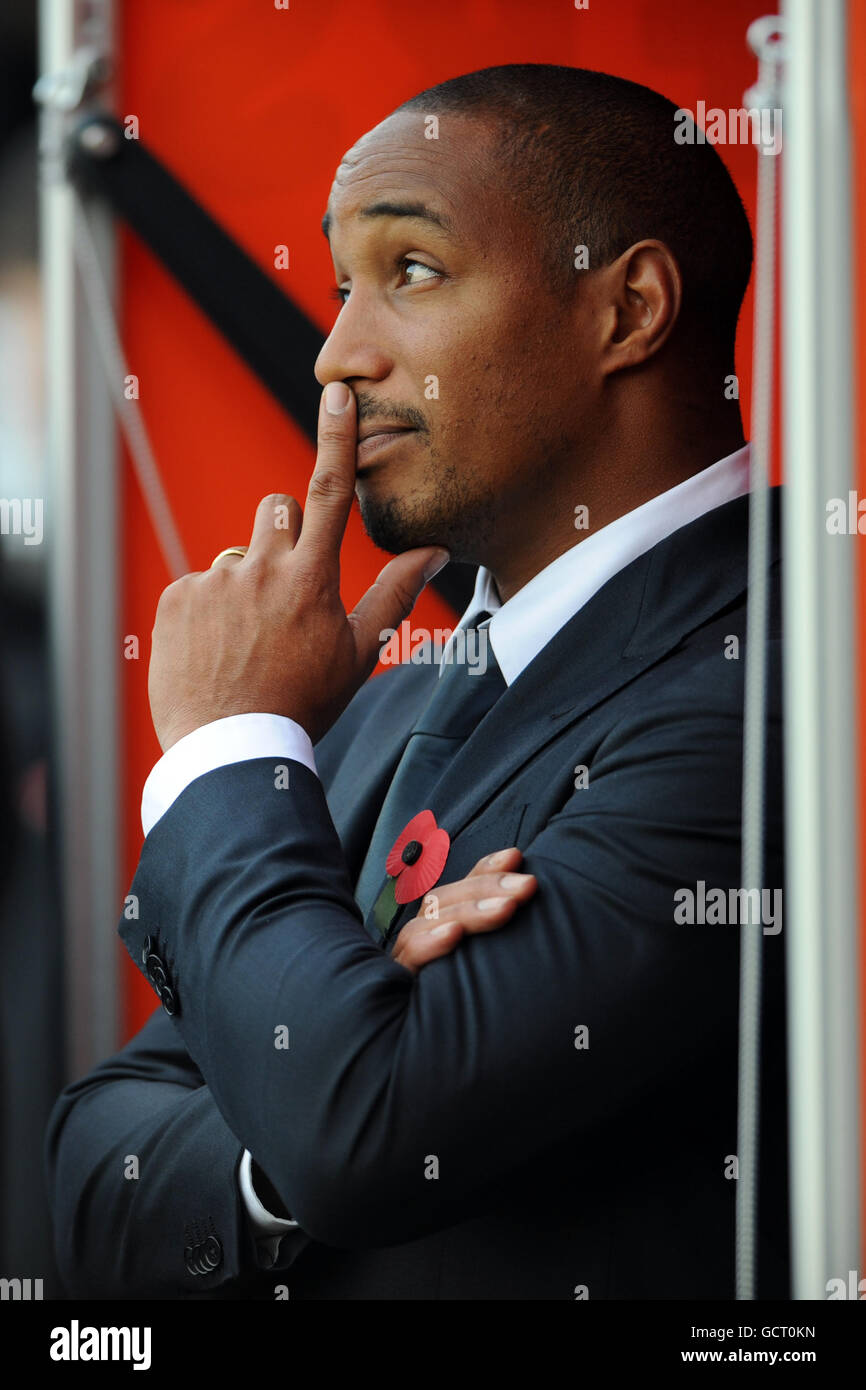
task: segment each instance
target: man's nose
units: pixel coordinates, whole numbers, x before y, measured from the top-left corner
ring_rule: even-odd
[[[387,376],[392,366],[387,353],[377,343],[369,315],[363,320],[357,310],[347,304],[340,313],[316,360],[313,373],[323,388],[329,381],[355,379],[380,380]]]

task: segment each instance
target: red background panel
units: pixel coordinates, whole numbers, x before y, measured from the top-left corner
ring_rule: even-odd
[[[593,0],[588,10],[576,10],[565,0],[445,0],[417,11],[400,0],[365,0],[365,4],[293,0],[288,11],[276,10],[269,0],[152,0],[119,5],[120,114],[139,117],[141,139],[327,333],[338,307],[328,296],[334,275],[320,223],[341,154],[402,101],[422,88],[465,71],[505,62],[553,62],[605,70],[657,88],[683,107],[738,107],[757,70],[744,38],[749,21],[768,10],[765,0],[705,0],[685,6],[681,0]],[[140,378],[141,406],[192,569],[203,569],[225,545],[248,542],[257,501],[271,490],[304,495],[314,458],[310,444],[183,293],[131,233],[122,239],[123,331],[130,368]],[[128,458],[124,464],[122,633],[141,637],[141,660],[123,663],[123,747],[124,883],[130,883],[141,848],[140,797],[145,777],[161,753],[148,715],[147,682],[150,637],[158,595],[169,581]],[[343,597],[353,606],[386,559],[366,538],[355,511],[344,546]],[[152,993],[121,949],[127,1036],[136,1030],[153,1008]],[[750,147],[720,147],[753,219],[757,155]],[[738,361],[742,406],[748,435],[752,293],[743,312]],[[429,590],[413,611],[419,626],[448,626],[455,615]],[[290,270],[273,270],[275,244],[290,248]]]

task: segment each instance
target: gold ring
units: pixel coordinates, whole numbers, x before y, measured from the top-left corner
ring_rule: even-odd
[[[210,567],[213,568],[222,557],[229,555],[237,555],[243,557],[247,552],[247,547],[235,546],[230,546],[220,552],[211,563]]]

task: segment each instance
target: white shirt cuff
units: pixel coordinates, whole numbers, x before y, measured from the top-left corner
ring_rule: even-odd
[[[212,721],[194,730],[173,744],[153,767],[143,787],[141,814],[143,832],[146,837],[155,823],[193,780],[219,767],[240,761],[264,757],[301,762],[317,775],[312,743],[306,731],[292,718],[266,713],[243,713]]]
[[[251,1168],[252,1160],[251,1151],[244,1149],[239,1169],[239,1184],[241,1193],[254,1233],[257,1250],[267,1252],[268,1259],[267,1263],[271,1264],[276,1260],[282,1238],[287,1231],[300,1229],[297,1221],[276,1217],[265,1208],[253,1188]]]

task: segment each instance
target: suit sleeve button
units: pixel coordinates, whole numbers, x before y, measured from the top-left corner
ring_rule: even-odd
[[[164,962],[161,956],[152,950],[147,956],[145,960],[145,967],[150,978],[153,979],[155,971],[165,974],[165,967]]]
[[[221,1243],[218,1238],[214,1236],[209,1236],[203,1244],[202,1255],[202,1262],[206,1264],[209,1271],[215,1269],[222,1263],[223,1253]]]
[[[161,998],[163,990],[168,987],[168,981],[164,971],[160,968],[156,966],[150,973],[149,977],[156,992]]]

